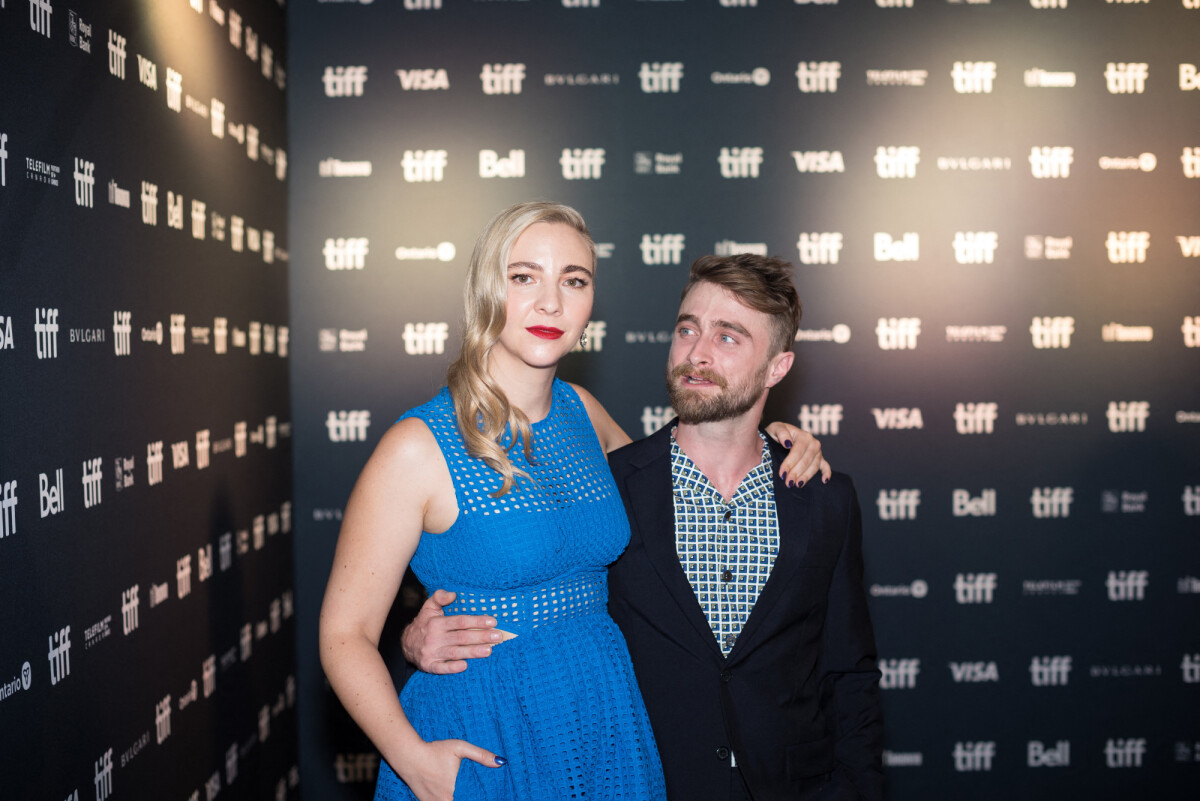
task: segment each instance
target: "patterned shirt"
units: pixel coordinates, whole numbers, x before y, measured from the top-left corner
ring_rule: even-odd
[[[770,574],[778,551],[778,527],[773,490],[773,463],[764,437],[761,461],[741,482],[729,504],[671,437],[671,455],[676,547],[683,568],[723,653],[728,656]]]

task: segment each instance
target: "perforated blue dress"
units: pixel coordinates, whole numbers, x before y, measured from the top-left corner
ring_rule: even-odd
[[[511,452],[513,462],[530,475],[501,498],[488,497],[501,487],[502,477],[465,451],[448,389],[403,416],[420,418],[431,429],[449,466],[459,511],[455,524],[443,534],[423,533],[410,565],[429,592],[439,587],[459,593],[445,614],[491,614],[501,628],[519,636],[494,646],[491,657],[470,661],[466,672],[450,675],[415,674],[399,695],[407,717],[424,740],[460,738],[508,758],[507,767],[487,768],[465,759],[460,766],[454,796],[457,801],[547,801],[584,800],[660,801],[666,797],[660,762],[623,636],[608,614],[606,566],[618,557],[630,539],[626,514],[587,413],[574,390],[556,378],[550,415],[533,425],[533,465],[526,461],[520,446]],[[376,801],[415,797],[385,762],[379,769]]]

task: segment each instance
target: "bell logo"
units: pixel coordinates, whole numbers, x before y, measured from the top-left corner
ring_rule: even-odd
[[[1140,601],[1145,600],[1145,592],[1148,585],[1148,571],[1141,570],[1123,571],[1109,571],[1105,582],[1108,600],[1115,602]]]
[[[743,178],[758,178],[760,173],[759,167],[763,162],[763,147],[721,147],[718,159],[721,176],[726,179]]]
[[[958,93],[991,93],[993,89],[993,82],[996,76],[996,62],[964,62],[958,61],[953,64],[951,72],[954,91]]]
[[[1054,748],[1047,748],[1041,741],[1029,741],[1027,745],[1027,766],[1031,768],[1042,767],[1070,767],[1070,741],[1061,740],[1056,742]]]
[[[967,489],[954,489],[952,493],[952,513],[954,517],[995,517],[997,512],[996,489],[983,489],[979,497],[972,497]]]
[[[902,235],[901,239],[897,240],[887,233],[877,232],[874,236],[874,257],[876,261],[882,262],[886,261],[907,262],[917,261],[919,257],[919,235],[914,232],[908,232]]]
[[[183,230],[183,196],[168,190],[167,199],[167,226],[179,230]]]
[[[1032,685],[1036,687],[1057,686],[1066,686],[1069,682],[1069,675],[1072,669],[1072,656],[1034,656],[1031,661],[1029,669],[1031,676]]]
[[[1186,486],[1182,495],[1183,509],[1184,516],[1200,516],[1200,485],[1195,486]]]
[[[878,430],[892,430],[923,429],[923,420],[920,408],[871,408]]]
[[[643,408],[643,413],[640,419],[643,425],[643,434],[648,437],[660,429],[668,422],[677,415],[672,407],[650,407],[648,406]]]
[[[1107,768],[1142,768],[1143,758],[1147,748],[1147,741],[1143,738],[1131,738],[1129,739],[1108,739],[1104,747],[1105,763]]]
[[[879,659],[878,664],[881,675],[879,683],[880,689],[914,689],[916,685],[916,678],[920,671],[920,659],[896,659]]]
[[[1190,178],[1196,178],[1200,177],[1200,147],[1184,147],[1182,150],[1181,161],[1185,177]]]
[[[1195,654],[1185,654],[1180,665],[1182,674],[1182,681],[1186,684],[1196,684],[1200,683],[1200,653]]]
[[[564,148],[559,159],[562,170],[562,175],[565,180],[597,180],[601,178],[602,167],[605,162],[605,150],[601,148]]]
[[[43,473],[39,474],[39,509],[41,518],[60,513],[64,510],[65,504],[63,474],[62,467],[55,471],[55,479],[52,484],[47,475]]]
[[[791,151],[798,173],[830,173],[834,172],[843,173],[845,169],[843,154],[839,151]]]
[[[840,75],[841,62],[799,62],[796,73],[799,91],[807,93],[832,93],[837,91],[837,82]]]
[[[991,402],[981,402],[979,403],[957,403],[953,414],[957,433],[965,435],[982,434],[994,434],[994,423],[998,416],[998,404]]]
[[[881,178],[887,179],[912,178],[916,177],[916,167],[920,160],[920,148],[913,146],[888,147],[878,146],[874,157],[877,175]]]
[[[444,353],[444,344],[448,337],[448,324],[444,322],[430,322],[428,323],[406,323],[402,336],[406,353],[410,355],[428,355]]]
[[[997,586],[997,573],[958,573],[953,584],[956,603],[963,604],[989,604],[993,602],[995,590]]]
[[[650,63],[642,62],[638,75],[642,93],[678,93],[683,75],[683,62],[656,62]]]
[[[880,518],[882,521],[908,520],[917,519],[917,509],[920,504],[920,489],[881,489],[876,500]]]
[[[403,170],[403,177],[406,182],[441,182],[444,178],[444,170],[448,162],[448,155],[446,150],[405,150],[401,162]]]
[[[839,404],[811,405],[805,404],[800,407],[798,415],[800,427],[815,436],[830,436],[839,434],[839,423],[843,418],[843,406]]]
[[[993,231],[987,232],[956,232],[953,241],[956,262],[960,264],[970,264],[993,263],[995,253],[998,243],[998,233]]]
[[[1149,416],[1149,402],[1143,401],[1110,401],[1106,413],[1109,429],[1113,433],[1145,432],[1146,422]]]
[[[1063,348],[1069,348],[1071,336],[1074,332],[1075,318],[1067,316],[1068,317],[1033,317],[1030,329],[1033,346],[1038,349]]]
[[[1033,177],[1039,179],[1062,178],[1068,178],[1070,174],[1070,166],[1073,162],[1073,148],[1058,146],[1035,146],[1031,148],[1029,159]]]
[[[837,264],[839,260],[839,255],[843,245],[843,234],[835,232],[815,232],[813,233],[800,233],[797,244],[800,262],[804,264]]]
[[[1149,232],[1141,231],[1109,231],[1105,243],[1109,262],[1114,264],[1127,263],[1144,263],[1150,242]]]
[[[996,751],[996,744],[993,740],[983,742],[956,742],[953,751],[954,768],[956,772],[968,772],[991,771],[993,761]]]
[[[525,65],[521,63],[511,63],[507,64],[485,64],[480,74],[483,92],[488,95],[503,94],[520,94],[522,90],[522,83],[525,76]]]
[[[1140,94],[1145,91],[1145,83],[1148,76],[1148,65],[1144,63],[1118,63],[1108,62],[1104,73],[1107,91],[1113,94],[1128,94],[1135,93]]]
[[[512,178],[525,176],[525,151],[520,149],[510,150],[507,157],[502,157],[495,150],[481,150],[479,154],[479,174],[481,178]]]
[[[969,662],[963,663],[953,662],[949,663],[953,681],[957,683],[968,683],[999,682],[997,663],[993,661],[987,662]]]
[[[443,69],[415,69],[413,70],[396,70],[402,90],[407,91],[449,90],[450,86],[447,71]]]
[[[1034,489],[1030,498],[1033,516],[1038,519],[1055,518],[1065,518],[1070,516],[1070,508],[1073,501],[1073,487],[1046,487]]]
[[[326,66],[322,78],[325,95],[330,98],[347,97],[359,97],[363,95],[365,83],[368,78],[368,68],[364,66]]]
[[[876,332],[880,349],[884,350],[915,349],[917,345],[917,339],[921,332],[921,318],[878,318]]]
[[[680,264],[685,243],[685,234],[644,234],[639,247],[644,265]]]

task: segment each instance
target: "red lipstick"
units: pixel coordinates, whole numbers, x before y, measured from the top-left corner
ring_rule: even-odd
[[[559,338],[563,335],[563,331],[554,327],[540,326],[527,327],[526,330],[535,336],[544,339],[555,339]]]

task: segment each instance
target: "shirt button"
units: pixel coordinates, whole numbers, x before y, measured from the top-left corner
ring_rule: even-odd
[[[717,758],[721,760],[727,760],[730,755],[730,749],[724,746],[722,746],[717,748],[716,753]]]
[[[726,670],[721,673],[720,679],[723,683],[727,683],[731,680],[732,676],[731,670]]]
[[[731,519],[732,513],[729,509],[724,512],[724,521],[728,522]]]
[[[727,569],[722,572],[721,577],[722,582],[728,582],[732,581],[733,577],[732,571]]]

